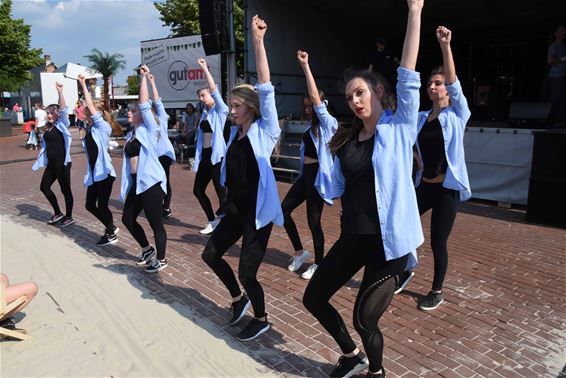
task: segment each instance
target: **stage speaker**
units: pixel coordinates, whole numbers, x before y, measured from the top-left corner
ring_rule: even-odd
[[[509,111],[508,123],[511,128],[529,128],[533,129],[546,128],[546,124],[552,107],[552,103],[538,102],[515,102],[511,104]]]
[[[227,49],[228,39],[226,13],[226,0],[199,0],[199,20],[203,46],[206,55],[213,55],[221,53]]]
[[[566,168],[564,164],[564,151],[566,151],[566,132],[562,131],[535,131],[534,135],[533,154],[531,166],[531,175],[529,183],[529,189],[527,207],[527,220],[532,222],[545,224],[559,227],[566,228]]]
[[[538,179],[532,177],[529,181],[528,203],[527,212],[527,220],[531,222],[544,224],[564,228],[566,228],[566,198],[564,194],[566,193],[566,180]]]
[[[566,180],[566,131],[557,131],[553,130],[543,131],[534,131],[533,152],[531,166],[531,178],[545,179],[543,178]]]

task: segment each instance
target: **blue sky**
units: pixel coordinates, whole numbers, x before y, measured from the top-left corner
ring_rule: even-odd
[[[123,54],[127,62],[126,69],[119,71],[114,79],[114,84],[125,85],[127,76],[133,74],[133,68],[139,64],[140,58],[139,47],[140,41],[167,37],[170,33],[169,27],[163,27],[153,1],[143,0],[67,0],[63,1],[45,0],[13,0],[12,17],[23,19],[26,24],[31,25],[31,47],[43,49],[43,54],[49,54],[57,67],[69,62],[87,66],[89,61],[83,56],[89,54],[92,48],[97,48],[103,52]]]

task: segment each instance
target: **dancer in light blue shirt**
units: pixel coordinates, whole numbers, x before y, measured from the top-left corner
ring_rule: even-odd
[[[301,165],[301,171],[299,177],[289,190],[282,203],[282,208],[284,215],[284,226],[295,250],[295,254],[287,270],[296,272],[310,256],[309,252],[304,250],[294,221],[291,216],[292,211],[306,200],[308,226],[312,234],[315,256],[315,262],[306,271],[301,274],[301,278],[310,279],[323,259],[324,249],[324,235],[321,224],[321,216],[325,202],[332,206],[331,189],[331,168],[333,160],[328,144],[338,128],[338,123],[335,117],[328,112],[327,105],[323,92],[318,90],[314,77],[310,69],[308,52],[303,51],[297,51],[297,59],[306,77],[308,92],[308,97],[304,98],[305,108],[305,114],[310,117],[309,126],[303,135],[300,149]]]
[[[230,139],[225,159],[222,164],[222,181],[227,189],[227,197],[224,207],[225,215],[213,232],[202,254],[203,259],[225,285],[232,298],[230,325],[235,325],[243,318],[250,305],[253,307],[254,317],[236,336],[240,341],[247,341],[255,338],[269,329],[265,307],[265,301],[263,289],[257,278],[257,273],[264,257],[273,224],[282,225],[283,219],[275,178],[270,163],[271,154],[280,134],[273,86],[270,82],[270,72],[264,44],[264,37],[267,27],[266,23],[255,15],[252,20],[251,28],[258,79],[258,84],[254,87],[247,84],[241,84],[233,88],[230,93],[231,119],[237,126],[232,127]],[[230,266],[223,258],[224,253],[242,237],[242,242],[238,272],[239,280],[245,290],[243,294]]]

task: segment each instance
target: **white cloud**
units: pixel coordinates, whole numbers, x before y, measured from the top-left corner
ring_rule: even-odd
[[[151,0],[122,1],[86,0],[49,1],[43,0],[15,0],[13,4],[13,18],[24,18],[24,22],[32,27],[32,47],[43,49],[44,54],[49,54],[57,66],[68,62],[89,65],[84,55],[89,54],[92,48],[97,48],[103,52],[122,53],[127,61],[126,69],[119,72],[113,81],[117,84],[125,84],[127,76],[133,73],[133,68],[139,64],[139,41],[167,37],[171,30],[163,27],[157,11]]]

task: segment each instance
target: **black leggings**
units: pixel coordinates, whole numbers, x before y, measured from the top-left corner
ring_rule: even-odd
[[[353,352],[356,346],[349,333],[340,314],[329,302],[330,298],[356,274],[361,268],[365,266],[363,278],[355,303],[353,317],[354,327],[361,337],[370,365],[370,370],[375,372],[382,368],[383,348],[383,337],[377,323],[393,298],[396,282],[396,278],[404,269],[408,259],[408,255],[393,260],[385,261],[382,238],[379,234],[369,235],[342,234],[339,239],[329,251],[310,280],[304,295],[303,302],[305,306],[336,341],[344,354]]]
[[[221,162],[220,162],[212,166],[211,159],[212,148],[202,148],[201,159],[197,171],[194,184],[193,192],[205,212],[209,222],[214,220],[215,217],[210,200],[206,194],[206,188],[212,179],[218,198],[219,204],[219,208],[216,212],[216,215],[220,215],[222,211],[221,207],[225,198],[225,188],[220,185]]]
[[[265,316],[265,301],[263,289],[257,278],[257,273],[265,254],[273,223],[267,225],[256,231],[254,218],[248,217],[246,221],[240,215],[227,214],[220,222],[213,232],[201,256],[208,266],[213,270],[229,291],[232,298],[240,295],[241,291],[231,268],[227,262],[221,257],[243,235],[238,270],[238,277],[252,304],[255,317],[259,318]]]
[[[97,182],[93,182],[87,189],[85,206],[87,211],[94,215],[105,227],[107,234],[113,234],[114,230],[113,217],[108,205],[113,185],[115,178],[110,175],[105,179]]]
[[[292,186],[289,190],[282,203],[282,208],[284,216],[284,226],[296,252],[303,249],[303,247],[295,223],[291,216],[293,210],[306,200],[308,226],[309,226],[313,239],[315,258],[315,264],[320,264],[323,258],[324,248],[324,234],[321,225],[321,217],[324,205],[324,201],[314,186],[319,167],[319,163],[314,164],[304,164],[302,175]]]
[[[162,207],[164,193],[159,182],[138,195],[136,193],[136,177],[132,175],[133,184],[126,198],[123,209],[122,222],[138,243],[143,248],[150,246],[142,226],[136,221],[142,209],[144,210],[145,216],[149,223],[154,233],[155,243],[157,251],[157,258],[162,261],[165,257],[167,237],[165,228],[163,224]]]
[[[450,234],[456,217],[459,201],[459,192],[455,190],[444,188],[441,183],[435,184],[429,184],[422,181],[416,190],[419,212],[421,215],[432,208],[430,228],[431,228],[431,246],[434,257],[434,276],[432,289],[440,291],[442,289],[448,264],[448,258],[447,241]]]
[[[57,199],[51,188],[54,182],[58,181],[62,193],[64,197],[67,217],[72,217],[73,204],[74,202],[72,193],[70,180],[71,178],[71,167],[72,163],[70,162],[65,166],[63,162],[58,163],[49,163],[45,168],[40,185],[40,189],[51,205],[55,214],[60,214],[61,212]]]
[[[164,199],[163,204],[163,208],[165,209],[169,209],[170,207],[171,200],[172,196],[172,191],[170,183],[170,167],[172,163],[172,162],[171,158],[165,155],[159,157],[159,160],[165,172],[167,181],[166,186],[167,192]]]

